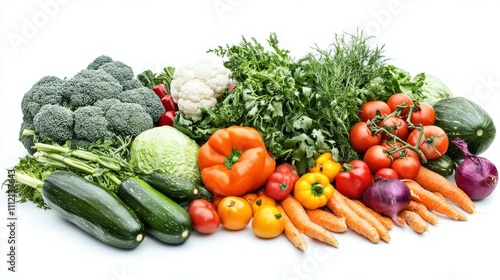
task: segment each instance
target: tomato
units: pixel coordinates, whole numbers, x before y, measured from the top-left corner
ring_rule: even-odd
[[[441,128],[432,124],[427,126],[423,126],[423,134],[420,142],[418,147],[422,152],[427,160],[431,160],[436,159],[440,157],[445,154],[448,148],[449,144],[449,140],[447,135],[445,131]],[[411,132],[407,140],[408,144],[415,146],[419,138],[420,130],[417,129]]]
[[[252,213],[254,214],[256,211],[263,207],[268,206],[274,206],[276,205],[276,201],[272,198],[267,196],[268,195],[262,194],[264,195],[259,195],[251,204]]]
[[[217,194],[215,194],[212,199],[212,203],[213,203],[216,209],[217,209],[218,205],[220,202],[224,197],[224,196]]]
[[[380,127],[384,127],[391,133],[389,134],[395,135],[401,139],[401,140],[405,141],[410,133],[408,125],[405,120],[402,119],[398,117],[390,117],[385,120],[379,124]],[[389,139],[389,137],[387,133],[381,133],[382,135],[382,139],[385,140]]]
[[[416,158],[420,160],[419,156],[415,151],[410,148],[405,148],[403,149],[402,147],[404,144],[400,142],[392,141],[382,141],[382,145],[391,152],[390,154],[394,160],[398,159],[402,156],[411,156]]]
[[[222,199],[217,207],[217,211],[219,215],[222,226],[227,229],[232,230],[240,230],[246,227],[249,223],[252,218],[252,210],[250,205],[247,200],[240,197],[232,196],[227,196]]]
[[[355,160],[343,164],[340,173],[338,173],[335,179],[335,187],[337,191],[348,197],[352,199],[357,199],[361,197],[367,188],[373,184],[373,178],[369,168],[367,164],[360,160]]]
[[[359,122],[353,125],[349,133],[349,141],[354,150],[362,154],[366,152],[370,147],[381,143],[382,138],[382,134],[373,135],[370,130],[366,122]]]
[[[382,116],[387,115],[391,113],[391,109],[387,103],[382,101],[374,100],[365,103],[360,107],[359,116],[362,122],[365,122],[372,119],[376,116],[377,116],[377,111]]]
[[[413,111],[410,117],[410,122],[415,125],[419,124],[424,125],[434,125],[436,117],[434,108],[429,104],[425,102],[418,102],[416,104],[419,109]]]
[[[192,223],[193,229],[201,233],[205,234],[209,234],[213,233],[219,229],[220,223],[220,219],[215,207],[214,204],[204,199],[194,199],[189,205],[187,211],[191,219]]]
[[[257,211],[254,215],[252,222],[252,229],[256,235],[262,238],[273,238],[278,236],[284,231],[285,225],[285,220],[278,208],[274,206],[264,206]]]
[[[391,178],[395,179],[399,179],[398,173],[393,169],[391,168],[381,168],[375,173],[374,178],[376,180],[383,179],[387,179]]]
[[[250,205],[257,199],[258,195],[255,193],[251,192],[246,194],[240,197],[244,198],[243,199],[247,200],[247,201]]]
[[[408,157],[402,157],[396,160],[392,163],[391,167],[398,175],[399,179],[409,179],[413,180],[417,175],[420,169],[420,162],[417,158],[410,156],[406,156]]]
[[[390,167],[392,163],[392,159],[391,158],[387,153],[387,149],[382,145],[375,145],[368,149],[365,154],[363,158],[363,160],[368,166],[370,170],[371,174],[374,174],[379,170],[383,168]]]
[[[391,112],[394,112],[397,108],[397,106],[402,105],[409,106],[413,104],[413,101],[409,95],[402,93],[396,93],[392,95],[391,95],[387,101],[387,103],[389,106],[391,110]],[[409,111],[409,107],[401,111],[400,117],[404,118]]]

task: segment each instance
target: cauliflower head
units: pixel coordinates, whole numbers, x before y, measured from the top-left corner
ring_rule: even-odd
[[[170,92],[180,111],[189,117],[201,114],[201,108],[212,108],[217,102],[217,98],[228,89],[232,75],[231,71],[224,66],[222,59],[212,54],[208,54],[197,62],[177,67],[173,75],[170,87]]]

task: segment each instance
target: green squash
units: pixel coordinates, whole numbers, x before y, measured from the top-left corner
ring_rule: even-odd
[[[487,150],[494,140],[496,133],[496,128],[490,115],[476,103],[468,99],[461,97],[443,98],[433,105],[436,115],[436,120],[435,124],[443,129],[447,134],[450,142],[448,150],[446,153],[452,160],[457,161],[463,159],[461,152],[451,141],[458,137],[462,139],[467,143],[469,151],[473,154],[478,155]]]

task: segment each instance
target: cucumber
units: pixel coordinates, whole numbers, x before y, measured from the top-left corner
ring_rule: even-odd
[[[434,160],[429,160],[424,166],[429,169],[445,177],[447,177],[451,176],[454,172],[457,166],[457,163],[451,159],[448,155],[444,155]]]
[[[122,181],[122,182],[116,194],[137,214],[144,224],[146,232],[150,234],[159,240],[168,244],[182,244],[189,238],[192,232],[192,223],[189,215],[186,210],[177,203],[151,186],[145,181],[137,177],[131,177]]]
[[[178,176],[166,173],[151,173],[149,174],[140,175],[139,178],[145,181],[152,187],[168,197],[179,204],[184,205],[189,204],[192,200],[200,198],[211,200],[211,193],[204,187],[196,184],[190,180],[183,177]]]
[[[87,233],[107,244],[116,247],[124,249],[132,249],[138,246],[143,240],[145,233],[145,229],[143,224],[139,218],[123,201],[118,198],[116,194],[104,188],[73,173],[62,171],[53,171],[44,181],[42,188],[42,196],[47,205],[63,218],[74,224]]]

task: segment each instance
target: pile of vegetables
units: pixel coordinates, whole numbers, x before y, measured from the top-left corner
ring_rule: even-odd
[[[406,71],[388,63],[381,48],[370,46],[368,37],[359,33],[336,35],[332,44],[326,49],[315,48],[302,58],[294,59],[288,50],[280,48],[277,34],[271,33],[267,48],[256,40],[243,38],[241,44],[220,46],[211,50],[197,62],[176,67],[166,66],[160,74],[147,69],[135,77],[131,68],[106,56],[98,57],[83,70],[68,80],[48,76],[41,79],[25,95],[22,102],[23,117],[20,138],[29,153],[14,167],[18,201],[32,201],[41,208],[49,208],[104,243],[123,249],[134,249],[148,235],[168,244],[182,244],[190,237],[193,230],[210,235],[222,228],[236,232],[250,227],[257,237],[267,239],[278,237],[283,234],[300,250],[306,251],[305,235],[335,247],[340,245],[335,235],[351,230],[373,243],[391,241],[390,230],[393,226],[410,227],[421,235],[442,218],[464,221],[475,211],[475,201],[487,198],[497,186],[498,171],[491,161],[478,155],[488,149],[495,137],[496,129],[490,116],[476,104],[464,98],[454,97],[446,85],[436,77],[422,73],[412,76]],[[456,184],[448,179],[454,174]],[[456,110],[466,107],[466,112]]]

